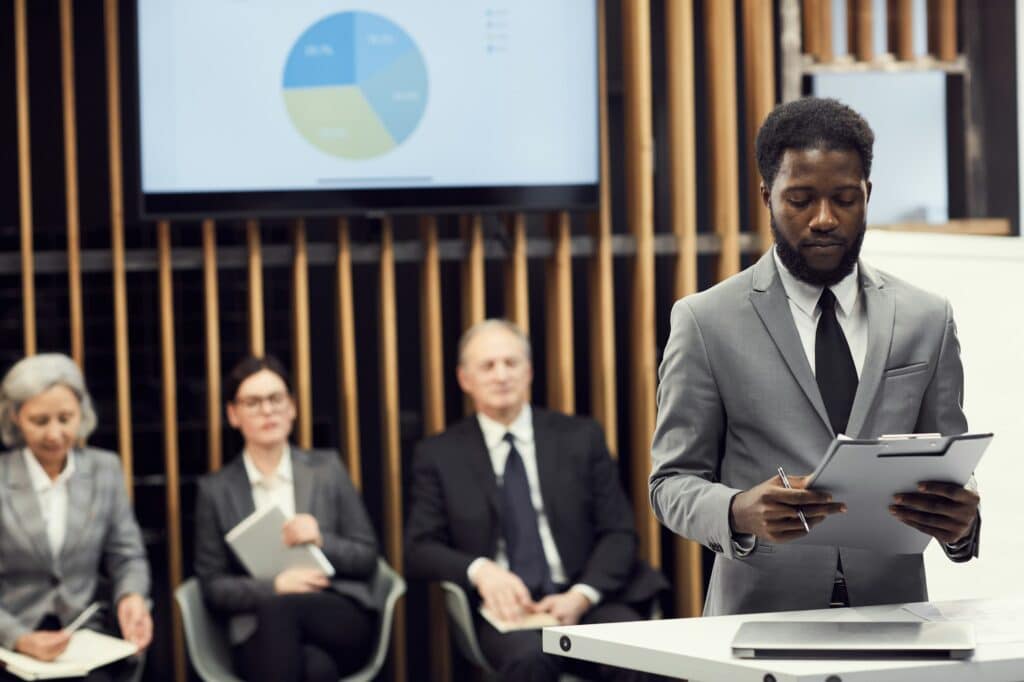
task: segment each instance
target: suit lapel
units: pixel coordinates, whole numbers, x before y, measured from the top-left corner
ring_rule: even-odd
[[[480,485],[496,517],[500,518],[500,510],[499,493],[496,478],[482,430],[475,415],[467,418],[465,436],[467,453],[472,473],[472,482]]]
[[[873,270],[860,263],[861,279],[868,324],[868,339],[866,355],[850,416],[848,431],[851,436],[855,437],[859,436],[880,385],[893,336],[895,305],[891,295],[884,287],[884,282]]]
[[[295,513],[312,513],[312,505],[314,489],[314,475],[308,459],[307,452],[292,446],[291,450],[292,460],[292,471],[295,501]]]
[[[831,432],[831,425],[818,387],[812,372],[795,326],[784,287],[778,277],[771,249],[754,265],[753,278],[753,285],[750,299],[757,313],[796,381],[819,417]]]
[[[557,457],[558,447],[558,433],[549,425],[546,412],[534,408],[533,415],[533,423],[535,456],[539,482],[544,509],[553,535],[557,541],[558,513],[557,503],[565,492],[559,494]]]
[[[25,464],[23,451],[16,450],[6,454],[8,469],[8,484],[11,490],[10,505],[18,520],[18,525],[27,537],[32,547],[47,566],[52,565],[53,561],[40,506]]]
[[[246,473],[241,452],[225,469],[225,474],[229,479],[226,491],[226,495],[235,515],[234,521],[230,528],[253,513],[255,509],[250,482]]]
[[[95,516],[94,501],[96,483],[92,460],[83,455],[75,457],[75,470],[68,481],[68,513],[65,539],[60,552],[62,563],[73,554],[85,535]]]

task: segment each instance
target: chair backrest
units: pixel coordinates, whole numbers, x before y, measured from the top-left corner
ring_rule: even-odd
[[[196,578],[190,578],[179,586],[175,591],[175,598],[182,616],[189,656],[196,671],[205,682],[242,682],[232,671],[230,647],[222,629],[213,619],[207,610],[203,600],[199,584]]]
[[[377,580],[382,582],[386,590],[386,597],[380,617],[380,625],[373,654],[370,659],[363,668],[349,676],[342,678],[341,682],[366,682],[375,678],[383,665],[391,639],[391,632],[395,607],[399,598],[406,592],[406,584],[403,578],[394,571],[383,558],[378,558],[378,571]]]
[[[440,584],[442,589],[446,608],[450,621],[454,625],[453,634],[457,647],[465,658],[491,676],[496,674],[481,650],[477,639],[468,598],[463,590],[457,583],[443,580]]]

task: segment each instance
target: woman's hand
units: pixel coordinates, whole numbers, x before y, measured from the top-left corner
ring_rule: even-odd
[[[277,594],[302,593],[318,592],[326,588],[330,584],[327,577],[320,569],[294,568],[283,571],[274,578],[274,589]]]
[[[298,514],[286,523],[282,528],[283,540],[287,546],[306,544],[312,544],[322,548],[323,540],[316,518],[309,514]]]
[[[57,631],[34,631],[21,636],[15,641],[15,651],[43,661],[52,661],[64,651],[68,645],[72,634],[63,630]]]
[[[153,624],[148,607],[143,597],[136,593],[130,593],[120,599],[117,606],[117,616],[119,625],[123,638],[135,645],[141,650],[146,648],[152,642]]]

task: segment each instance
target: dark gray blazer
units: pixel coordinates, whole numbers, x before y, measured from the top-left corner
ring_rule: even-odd
[[[828,607],[839,553],[853,606],[927,600],[922,555],[886,555],[866,550],[759,542],[750,556],[737,557],[730,542],[729,507],[733,495],[772,477],[780,465],[793,476],[813,472],[834,436],[814,376],[801,344],[771,251],[751,267],[711,289],[676,302],[671,315],[671,329],[660,370],[657,423],[652,446],[651,503],[656,516],[670,529],[717,552],[704,611],[708,615]],[[967,424],[962,408],[963,374],[952,311],[946,300],[860,263],[860,284],[868,321],[867,353],[849,420],[848,436],[871,439],[889,433],[938,432],[947,435],[966,432]],[[955,560],[966,559],[977,552],[977,534],[974,548]]]
[[[45,614],[54,613],[66,624],[95,599],[100,571],[111,581],[113,604],[129,592],[149,596],[150,574],[140,531],[126,492],[120,460],[116,454],[93,448],[75,449],[75,470],[68,482],[68,514],[66,536],[58,557],[52,556],[41,512],[21,450],[0,454],[0,645],[11,650],[20,636],[33,630]]]
[[[375,534],[359,495],[354,488],[335,451],[315,450],[309,451],[291,446],[296,513],[308,513],[316,518],[324,541],[323,551],[336,572],[330,588],[354,599],[369,609],[380,611],[386,597],[386,587],[377,577],[376,566],[378,549]],[[200,478],[196,510],[195,572],[200,582],[204,599],[213,611],[228,620],[230,642],[240,644],[254,632],[257,622],[254,612],[261,600],[274,595],[273,580],[252,579],[224,540],[226,533],[255,510],[250,484],[240,454],[222,469]]]

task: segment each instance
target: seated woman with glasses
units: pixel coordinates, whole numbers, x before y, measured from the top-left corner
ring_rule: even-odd
[[[143,650],[151,642],[153,625],[146,599],[150,586],[150,573],[140,532],[126,490],[119,457],[114,453],[82,445],[98,422],[79,367],[63,354],[39,354],[17,361],[0,382],[0,437],[12,450],[0,455],[0,646],[45,661],[56,659],[68,645],[72,634],[63,630],[95,601],[109,599],[114,608],[96,611],[84,627],[123,637]],[[136,675],[140,661],[131,658],[94,670],[88,680],[127,679]],[[12,679],[2,672],[0,680]]]
[[[375,534],[359,496],[334,451],[306,451],[287,442],[297,414],[286,370],[275,357],[247,357],[235,366],[225,381],[228,420],[241,434],[245,445],[240,455],[217,472],[200,479],[196,511],[195,569],[208,607],[226,620],[237,672],[248,681],[335,680],[360,668],[369,657],[385,595],[375,582],[377,554]],[[270,505],[278,505],[289,519],[282,529],[282,540],[289,546],[308,543],[320,547],[336,572],[332,579],[317,569],[289,568],[272,579],[251,578],[224,539],[226,534],[249,515]]]

